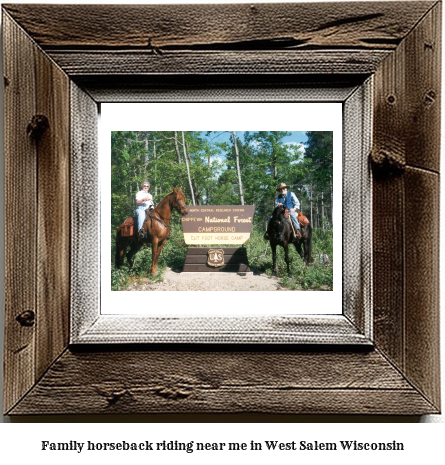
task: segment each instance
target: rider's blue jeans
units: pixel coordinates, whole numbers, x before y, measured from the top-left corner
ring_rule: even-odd
[[[136,211],[138,218],[138,230],[139,232],[142,227],[145,220],[146,212],[146,211],[145,207],[138,207],[137,206]]]
[[[294,211],[289,213],[296,229],[300,229],[300,226],[296,216],[296,212]]]

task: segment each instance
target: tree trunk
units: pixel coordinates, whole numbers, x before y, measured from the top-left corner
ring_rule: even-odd
[[[323,221],[325,216],[324,203],[324,193],[322,190],[321,197],[321,204],[322,202],[321,209],[321,218],[322,228],[324,231],[324,221]]]
[[[156,151],[156,141],[155,139],[153,143],[154,147],[153,152],[155,163],[155,180],[154,178],[155,186],[155,197],[157,194],[157,179],[156,175],[157,171]]]
[[[210,185],[211,167],[211,158],[210,153],[209,151],[208,160],[208,176],[206,193],[207,201],[207,205],[210,205]]]
[[[189,165],[187,157],[186,147],[185,140],[184,131],[180,131],[182,132],[183,148],[184,152],[184,156],[186,163],[188,179],[191,193],[192,199],[192,204],[195,205],[196,205],[195,201],[194,190],[192,184],[190,173]]]
[[[268,222],[269,217],[267,213],[267,202],[268,201],[264,200],[264,216],[265,226],[265,230],[267,230]]]
[[[177,131],[174,131],[174,137],[175,149],[177,154],[178,160],[178,164],[181,164],[181,155],[179,150],[177,134]]]
[[[311,179],[310,192],[310,208],[311,222],[313,227],[315,227],[315,224],[313,216],[313,200],[312,181]]]
[[[198,187],[194,179],[192,178],[191,177],[191,181],[193,189],[195,201],[195,206],[196,204],[201,205],[201,197],[199,194]],[[186,158],[187,158],[189,163],[189,167],[193,166],[192,165],[192,160],[189,151],[185,150]]]
[[[236,163],[238,176],[239,188],[240,195],[241,205],[244,205],[243,189],[242,185],[240,169],[239,160],[239,154],[237,144],[236,132],[232,130],[232,134],[234,139],[234,144],[236,159]]]
[[[329,184],[330,189],[331,205],[331,229],[333,226],[333,194],[332,183],[332,179],[331,177]]]
[[[318,206],[319,194],[317,193],[316,203],[315,208],[316,221],[317,229],[319,226],[319,215]]]
[[[147,171],[146,173],[148,163],[149,155],[148,142],[148,138],[146,134],[145,139],[145,149],[146,151],[144,163],[144,178],[143,182],[145,182],[147,177]]]
[[[277,169],[275,149],[273,145],[272,159],[273,171],[274,183],[275,181],[274,190],[274,209],[275,207],[276,202],[278,195],[276,189],[278,182],[278,173]]]

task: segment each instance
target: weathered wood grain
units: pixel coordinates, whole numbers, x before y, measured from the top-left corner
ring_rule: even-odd
[[[295,4],[218,4],[210,6],[202,5],[30,5],[8,4],[3,6],[44,49],[61,47],[66,49],[78,47],[91,48],[136,48],[154,50],[169,48],[208,47],[223,49],[228,46],[236,46],[238,50],[269,48],[273,50],[289,47],[326,47],[394,49],[434,4],[434,2],[413,1],[409,2],[368,2],[326,3],[321,7],[318,3]]]
[[[8,16],[4,15],[4,41],[12,46],[5,53],[6,106],[10,107],[6,128],[6,174],[7,236],[6,247],[14,252],[8,255],[10,261],[6,267],[7,323],[8,368],[6,385],[15,391],[5,395],[5,407],[9,408],[23,396],[68,344],[69,295],[69,222],[69,109],[68,78],[53,63]],[[20,323],[15,317],[25,312],[32,312],[32,326],[30,320]]]
[[[441,52],[441,4],[438,3],[399,47],[399,48],[384,60],[376,74],[375,127],[374,160],[386,159],[392,167],[402,171],[406,163],[438,172],[440,160],[440,146],[439,142],[440,126],[440,100],[441,72],[440,60]]]
[[[5,370],[4,409],[9,410],[35,384],[35,354],[36,276],[35,272],[37,248],[36,239],[37,215],[37,163],[35,142],[27,135],[27,127],[35,113],[35,69],[27,67],[35,54],[35,47],[27,35],[6,15],[3,15],[3,42],[5,46],[3,58],[4,72],[4,93],[5,115],[4,138],[5,176],[5,338]]]
[[[48,51],[49,56],[54,59],[63,70],[73,77],[85,75],[126,75],[145,74],[149,75],[158,74],[175,74],[179,75],[185,73],[209,75],[214,74],[238,75],[247,74],[263,74],[266,69],[268,73],[329,74],[369,74],[375,72],[379,64],[390,52],[386,50],[352,50],[347,51],[325,50],[308,51],[304,50],[252,51],[167,51],[160,54],[149,51],[135,51],[127,50],[105,51],[101,50],[93,51],[72,50],[64,51]]]
[[[374,166],[373,193],[373,238],[374,316],[374,339],[379,348],[390,357],[399,368],[404,369],[405,325],[404,264],[404,181],[401,175],[406,165],[406,123],[405,119],[406,105],[406,64],[407,58],[405,41],[382,63],[375,76],[372,160],[381,164]]]
[[[405,371],[408,379],[436,405],[440,407],[440,356],[439,345],[431,342],[439,339],[440,322],[439,291],[439,200],[440,186],[439,175],[422,169],[407,167],[405,175],[405,199],[404,214],[406,219],[405,246],[405,286],[406,310],[404,334],[405,350]],[[421,205],[420,221],[416,219],[419,209]]]
[[[99,182],[98,127],[98,106],[87,93],[71,82],[70,91],[71,95],[70,108],[71,148],[71,169],[70,176],[72,197],[70,206],[72,218],[71,227],[71,251],[73,258],[71,265],[71,284],[70,289],[71,319],[70,342],[75,330],[81,331],[91,325],[97,317],[100,304],[99,298],[100,293],[99,232],[100,203],[98,186]],[[89,282],[89,287],[85,286],[85,282]]]
[[[388,354],[391,360],[406,373],[413,384],[421,387],[422,392],[434,402],[439,402],[437,373],[439,369],[437,346],[427,344],[432,338],[437,337],[436,328],[439,311],[438,302],[438,253],[435,249],[438,243],[438,182],[440,134],[439,126],[440,98],[437,89],[440,84],[439,67],[440,41],[440,7],[438,3],[393,54],[383,61],[376,75],[375,95],[373,160],[383,161],[380,167],[375,169],[374,188],[374,260],[375,341],[381,350]],[[420,204],[425,221],[415,222],[414,217]],[[410,165],[420,166],[431,172],[413,169]]]
[[[404,369],[404,329],[405,319],[404,308],[405,304],[404,293],[404,245],[403,226],[404,218],[403,214],[404,196],[403,190],[404,184],[402,179],[373,179],[373,280],[374,340],[377,346],[392,359],[399,368]]]
[[[41,50],[37,49],[35,58],[36,74],[36,114],[43,115],[47,118],[48,127],[35,140],[37,155],[37,203],[34,208],[38,210],[37,239],[37,307],[36,322],[37,328],[36,351],[36,375],[38,379],[56,357],[62,352],[68,343],[69,337],[70,287],[70,228],[71,216],[70,212],[71,198],[69,172],[70,174],[70,110],[69,79]]]
[[[247,74],[229,75],[186,75],[151,75],[149,79],[145,76],[112,75],[76,76],[72,79],[96,101],[102,103],[125,102],[263,102],[266,100],[273,102],[343,102],[363,81],[363,75],[335,75],[261,74],[251,75]]]
[[[216,318],[196,317],[169,317],[141,318],[129,316],[123,319],[118,316],[108,315],[100,315],[90,327],[81,332],[74,326],[73,331],[73,343],[80,345],[96,344],[155,343],[169,343],[198,345],[209,344],[232,344],[234,348],[242,344],[247,344],[253,346],[266,343],[272,346],[291,343],[321,345],[325,344],[354,346],[360,351],[360,346],[371,347],[369,337],[358,332],[355,326],[346,318],[342,315],[338,315],[326,317],[301,317],[285,316],[275,317],[261,316],[243,317],[229,316]]]
[[[406,162],[411,165],[439,172],[440,164],[440,127],[441,105],[441,52],[442,26],[441,22],[442,10],[442,4],[440,1],[420,23],[407,38],[404,44],[407,58],[406,63],[406,91],[404,97],[406,108],[404,120],[407,129],[406,136]]]
[[[412,388],[397,371],[376,352],[360,353],[353,351],[338,352],[334,351],[321,353],[256,351],[251,352],[199,351],[175,351],[125,352],[65,353],[27,397],[12,413],[17,414],[44,413],[48,414],[67,413],[207,413],[332,413],[385,413],[410,414],[432,412],[436,410]]]
[[[343,154],[342,167],[344,175],[342,181],[343,208],[342,213],[343,241],[344,252],[342,267],[343,282],[348,284],[343,286],[343,313],[361,333],[372,339],[372,233],[371,229],[372,201],[372,186],[367,157],[372,147],[372,133],[371,128],[373,79],[370,78],[355,90],[344,103],[343,110]]]

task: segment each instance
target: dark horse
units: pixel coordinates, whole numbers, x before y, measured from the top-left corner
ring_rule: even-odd
[[[272,276],[276,276],[277,269],[276,258],[276,249],[277,245],[283,246],[285,253],[285,260],[287,268],[288,277],[291,277],[289,266],[289,256],[288,247],[289,243],[293,243],[297,251],[303,260],[307,265],[311,263],[312,235],[312,228],[310,224],[304,226],[300,226],[301,238],[293,239],[293,235],[292,228],[290,223],[291,219],[286,217],[284,205],[280,204],[275,208],[267,230],[272,251],[273,263],[273,271]]]
[[[133,236],[125,237],[122,236],[122,225],[118,228],[116,236],[116,248],[115,263],[116,269],[123,265],[125,251],[130,244],[130,249],[126,256],[130,266],[133,266],[134,262],[133,257],[141,248],[145,244],[152,243],[152,258],[151,275],[157,274],[157,263],[162,249],[169,235],[170,229],[169,222],[173,209],[176,209],[181,216],[188,215],[188,210],[185,204],[185,197],[181,189],[177,189],[173,188],[173,191],[163,198],[155,208],[146,214],[146,219],[143,226],[144,231],[146,232],[147,238],[143,239],[138,236],[137,220],[133,228],[134,232]]]

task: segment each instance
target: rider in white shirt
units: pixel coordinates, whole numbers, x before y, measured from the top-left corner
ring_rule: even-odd
[[[144,181],[141,185],[141,190],[136,193],[136,205],[137,203],[136,211],[138,218],[138,228],[139,236],[145,236],[144,232],[141,229],[144,223],[146,215],[146,210],[154,206],[153,197],[148,191],[150,187],[150,183],[148,181]]]

